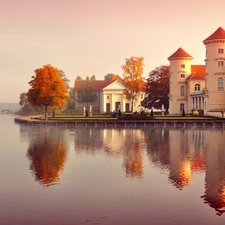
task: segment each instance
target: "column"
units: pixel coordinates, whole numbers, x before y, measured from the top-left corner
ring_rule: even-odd
[[[123,112],[125,111],[125,107],[123,94],[122,92],[121,103],[121,110],[120,108],[121,112]]]
[[[107,101],[106,96],[103,92],[103,112],[106,112],[106,103]],[[101,111],[101,110],[100,109],[100,111]]]
[[[110,103],[111,110],[112,112],[115,108],[115,103],[114,98],[114,94],[112,92],[111,97],[111,105]]]

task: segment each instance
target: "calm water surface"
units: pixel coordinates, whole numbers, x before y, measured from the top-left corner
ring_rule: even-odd
[[[160,127],[111,127],[59,126],[31,126],[19,124],[15,124],[13,116],[0,114],[0,166],[0,225],[62,225],[66,224],[131,225],[143,225],[147,224],[160,225],[175,225],[212,224],[219,225],[225,223],[225,129],[192,127],[188,128]]]

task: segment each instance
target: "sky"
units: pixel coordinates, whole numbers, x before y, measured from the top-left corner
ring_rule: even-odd
[[[125,59],[133,56],[137,57],[144,56],[144,71],[143,76],[147,79],[149,72],[162,65],[169,65],[168,57],[181,47],[194,58],[192,64],[204,64],[205,54],[205,47],[202,41],[208,37],[220,26],[225,29],[225,0],[214,1],[210,0],[191,0],[187,1],[175,0],[52,0],[0,0],[0,25],[1,29],[0,40],[0,102],[19,103],[20,93],[28,91],[30,87],[28,83],[35,74],[34,70],[48,64],[62,70],[70,81],[70,87],[74,86],[74,81],[78,75],[84,79],[88,76],[96,75],[96,79],[103,80],[105,75],[109,73],[117,74],[123,77],[121,66],[125,63]]]

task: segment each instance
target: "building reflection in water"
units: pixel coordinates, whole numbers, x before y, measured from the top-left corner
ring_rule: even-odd
[[[162,169],[165,169],[169,171],[169,182],[182,191],[186,186],[190,185],[194,174],[205,172],[205,194],[200,198],[204,199],[204,202],[217,211],[217,215],[222,215],[225,211],[225,142],[224,131],[219,129],[212,132],[208,129],[179,129],[164,129],[149,130],[146,137],[147,151],[150,159],[154,164]]]
[[[125,170],[127,176],[134,178],[142,178],[143,174],[143,155],[142,157],[144,138],[143,131],[139,129],[122,129],[116,128],[106,129],[100,129],[96,128],[94,129],[90,129],[84,132],[79,132],[79,135],[75,135],[75,149],[77,153],[82,154],[89,154],[93,155],[100,151],[104,151],[108,155],[114,157],[123,157],[123,164],[122,166]]]
[[[27,157],[31,160],[30,169],[32,171],[35,178],[39,183],[45,186],[55,185],[59,180],[60,171],[63,170],[66,158],[66,144],[62,133],[54,132],[55,128],[51,127],[51,128],[42,127],[38,129],[35,135],[30,136],[30,140],[29,146],[27,152]]]
[[[137,128],[128,128],[124,129],[116,128],[81,128],[78,134],[74,133],[74,146],[76,153],[80,154],[91,155],[104,154],[108,157],[118,158],[122,160],[121,167],[128,178],[141,179],[144,177],[144,165],[143,161],[146,159],[145,151],[147,153],[147,157],[152,165],[161,171],[168,173],[168,179],[171,184],[179,190],[183,190],[186,186],[191,185],[192,180],[195,173],[205,173],[205,193],[201,198],[220,215],[225,211],[225,135],[223,130],[217,129],[212,132],[208,129],[194,128],[156,128],[147,128],[143,129]],[[32,129],[27,131],[23,126],[22,133],[26,133],[30,143],[28,148],[27,155],[31,162],[30,169],[32,170],[36,180],[46,186],[54,184],[59,181],[60,172],[63,168],[65,163],[66,157],[67,142],[64,136],[66,129],[62,129],[56,132],[54,127],[46,129],[45,127]]]
[[[161,129],[149,130],[146,137],[147,147],[147,152],[151,161],[152,162],[163,170],[169,171],[169,182],[173,184],[177,188],[181,190],[186,186],[189,185],[192,179],[192,174],[195,172],[204,171],[204,165],[205,161],[204,157],[205,141],[205,134],[203,130],[169,129],[165,129]]]
[[[208,133],[207,145],[206,156],[206,164],[205,187],[205,193],[202,197],[205,203],[209,204],[210,207],[214,208],[219,216],[223,214],[225,211],[225,142],[224,131],[222,130],[216,130],[212,131],[214,132]]]
[[[205,147],[205,135],[204,130],[194,130],[177,129],[170,133],[170,140],[169,138],[170,146],[170,172],[169,179],[174,186],[179,189],[182,190],[185,186],[189,185],[192,179],[193,173],[205,170],[204,169],[205,161],[204,155]]]

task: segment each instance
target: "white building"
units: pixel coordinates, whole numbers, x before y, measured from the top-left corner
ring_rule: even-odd
[[[194,107],[203,111],[205,115],[210,115],[213,110],[219,112],[223,110],[225,111],[225,93],[224,89],[225,71],[225,31],[223,28],[219,27],[215,32],[203,41],[203,42],[206,47],[206,54],[205,65],[193,65],[191,64],[193,57],[186,52],[181,48],[180,48],[169,57],[171,75],[170,80],[170,106],[169,110],[170,114],[180,114],[183,109],[187,112],[191,111]]]
[[[97,100],[93,102],[88,103],[88,105],[86,106],[87,103],[84,102],[80,103],[77,100],[77,93],[83,82],[87,82],[84,80],[75,80],[75,84],[74,88],[75,92],[75,110],[79,112],[82,112],[84,106],[89,108],[89,105],[92,105],[93,112],[108,113],[112,112],[112,111],[120,108],[121,112],[126,112],[131,111],[132,105],[131,101],[127,100],[125,95],[124,94],[125,89],[126,89],[121,78],[117,75],[111,80],[96,80],[92,81],[93,83],[93,90],[97,95]],[[140,104],[142,100],[143,100],[145,96],[144,87],[145,83],[143,82],[142,86],[143,90],[139,95],[136,101],[134,102],[133,107],[133,111],[140,111]]]

